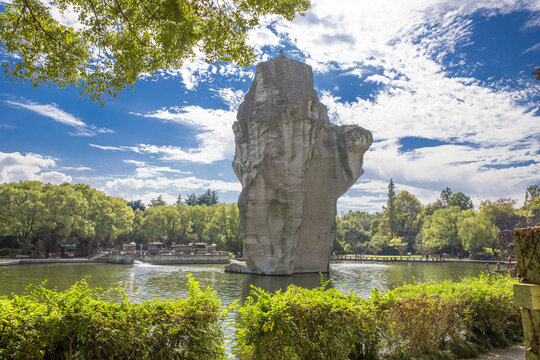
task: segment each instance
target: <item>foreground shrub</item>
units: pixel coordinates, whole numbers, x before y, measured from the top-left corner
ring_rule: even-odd
[[[520,314],[513,304],[512,286],[515,280],[500,276],[480,276],[456,282],[452,281],[408,284],[387,292],[374,289],[369,299],[328,287],[328,282],[313,290],[291,286],[284,292],[268,293],[254,286],[244,306],[239,308],[241,320],[237,325],[235,355],[240,359],[304,360],[379,359],[449,359],[473,357],[491,346],[504,346],[521,338]],[[114,290],[120,293],[121,302],[110,302],[110,292],[89,288],[84,280],[63,293],[41,287],[31,287],[23,296],[0,297],[0,359],[225,359],[223,320],[226,312],[212,290],[201,291],[197,282],[190,278],[188,298],[168,301],[157,300],[133,305],[121,290]]]
[[[377,353],[379,317],[374,303],[355,294],[345,294],[336,289],[325,289],[324,285],[313,290],[290,286],[287,291],[270,294],[259,288],[253,287],[252,296],[247,299],[245,306],[239,309],[242,320],[237,326],[237,340],[236,355],[241,359],[329,359],[346,359],[353,356],[357,359],[372,358]]]
[[[458,306],[448,301],[435,297],[423,297],[419,298],[407,298],[401,299],[392,304],[387,313],[386,317],[390,324],[387,337],[393,341],[388,342],[388,347],[398,354],[424,354],[433,353],[444,347],[447,338],[454,339],[458,331],[458,326],[457,324],[459,315]]]
[[[464,279],[460,282],[420,283],[405,285],[388,292],[382,292],[376,289],[371,294],[371,299],[364,299],[354,294],[344,294],[336,289],[320,288],[309,290],[291,286],[285,292],[267,293],[260,289],[254,288],[244,307],[240,308],[241,321],[238,325],[236,355],[241,359],[300,359],[304,360],[325,359],[368,359],[383,358],[406,359],[449,359],[473,357],[490,346],[504,346],[521,338],[521,329],[518,309],[513,305],[512,286],[514,279],[495,275]]]
[[[165,301],[156,300],[139,304],[132,304],[122,291],[118,290],[122,296],[122,301],[118,303],[104,301],[103,297],[109,294],[98,289],[89,289],[84,279],[63,293],[47,289],[42,286],[34,287],[21,296],[16,296],[12,299],[0,298],[0,359],[224,359],[226,356],[223,342],[224,336],[222,323],[225,313],[214,293],[208,289],[201,291],[197,282],[189,278],[189,296],[185,299]]]
[[[507,276],[493,275],[481,275],[477,277],[464,278],[459,282],[446,281],[437,283],[433,282],[412,284],[405,285],[395,289],[388,296],[394,300],[398,298],[427,298],[431,299],[436,298],[451,304],[458,313],[454,319],[456,327],[460,334],[462,339],[484,346],[505,346],[520,339],[522,335],[520,319],[520,314],[513,302],[513,283],[517,281]],[[451,340],[457,340],[455,334]]]

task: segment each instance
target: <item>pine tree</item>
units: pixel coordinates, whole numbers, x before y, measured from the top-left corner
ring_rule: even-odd
[[[395,208],[394,204],[396,197],[395,190],[395,188],[392,177],[388,186],[388,194],[387,207],[389,219],[390,232],[391,234],[391,239],[393,239],[396,231],[394,230],[396,229]]]

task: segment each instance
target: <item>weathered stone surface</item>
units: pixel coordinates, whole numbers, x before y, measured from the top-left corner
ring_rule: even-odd
[[[327,272],[335,236],[336,201],[357,179],[363,172],[362,165],[363,155],[372,143],[372,134],[359,126],[337,126],[329,123],[326,107],[320,103],[313,87],[313,79],[311,67],[296,61],[288,59],[281,53],[276,59],[258,64],[255,78],[252,85],[239,109],[233,128],[235,134],[236,150],[233,167],[243,187],[238,203],[240,210],[240,223],[246,267],[242,272],[278,275],[312,272]]]
[[[525,360],[540,360],[540,226],[535,226],[531,227],[514,229],[514,240],[516,249],[518,276],[521,284],[514,284],[515,305],[521,307],[522,313],[522,318],[524,341],[526,352]]]

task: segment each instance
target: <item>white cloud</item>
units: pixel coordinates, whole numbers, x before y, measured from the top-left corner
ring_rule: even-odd
[[[199,133],[194,137],[199,141],[200,145],[195,148],[185,149],[174,146],[159,146],[155,145],[141,144],[135,147],[109,147],[105,150],[130,150],[142,153],[159,155],[159,159],[170,161],[185,161],[205,164],[209,164],[223,159],[231,158],[234,152],[234,135],[232,129],[232,125],[235,120],[236,114],[235,110],[207,109],[197,106],[163,108],[154,112],[144,114],[134,113],[131,114],[186,125],[195,129]],[[100,147],[95,145],[90,146]]]
[[[117,151],[129,151],[127,150],[135,151],[136,149],[136,147],[131,147],[123,146],[119,147],[113,146],[107,146],[90,143],[88,145],[92,147],[97,148],[102,150]]]
[[[66,174],[56,171],[45,171],[49,169],[56,167],[56,160],[50,157],[32,153],[22,154],[18,152],[10,153],[6,153],[0,152],[0,183],[4,183],[31,180],[35,180],[57,184],[65,182],[71,182],[72,178]]]
[[[338,115],[342,123],[361,125],[371,130],[375,139],[394,139],[407,136],[421,137],[449,141],[461,141],[487,145],[511,144],[523,140],[525,134],[538,134],[540,130],[540,122],[534,111],[516,104],[513,98],[520,95],[509,91],[496,91],[474,84],[465,85],[464,79],[452,79],[434,75],[430,81],[421,83],[413,81],[395,81],[401,88],[394,87],[380,92],[373,100],[358,99],[354,102],[340,102],[339,98],[323,93],[322,102],[328,106],[330,115],[334,117]]]
[[[246,69],[235,65],[231,63],[219,63],[209,64],[205,61],[202,52],[195,50],[195,57],[185,60],[181,68],[163,69],[157,72],[156,77],[165,79],[174,78],[180,78],[184,86],[188,90],[195,90],[201,82],[211,82],[215,79],[215,75],[234,78],[236,80],[244,78],[253,78],[254,74],[252,70]],[[145,74],[140,78],[147,79],[151,78],[150,74]]]
[[[185,195],[192,192],[201,192],[207,189],[212,189],[218,192],[229,192],[238,193],[242,190],[239,182],[229,182],[211,179],[201,179],[193,176],[172,178],[160,176],[149,178],[138,178],[134,176],[126,178],[107,181],[104,186],[100,189],[108,194],[129,200],[142,199],[144,203],[149,203],[152,198],[163,195],[165,200],[170,203],[174,203],[179,194]]]
[[[49,104],[39,104],[29,100],[23,99],[23,101],[6,100],[5,102],[12,107],[31,111],[43,116],[50,118],[59,123],[75,128],[76,132],[69,134],[76,136],[94,136],[98,133],[112,133],[115,131],[104,128],[98,128],[93,125],[88,125],[80,119],[73,115],[66,112],[59,108],[55,103]]]
[[[224,103],[229,106],[229,109],[236,112],[239,106],[243,101],[245,96],[245,92],[241,90],[236,90],[229,88],[222,88],[220,89],[214,90]]]
[[[160,109],[156,111],[145,113],[129,113],[133,115],[186,125],[192,128],[197,132],[196,139],[199,143],[198,147],[188,149],[176,146],[166,145],[139,144],[135,146],[109,146],[89,143],[89,146],[104,150],[115,151],[130,151],[142,154],[157,155],[159,160],[170,161],[184,161],[202,164],[210,164],[217,161],[232,158],[234,151],[234,136],[231,125],[235,122],[237,108],[243,100],[245,93],[241,90],[234,90],[230,88],[222,88],[214,91],[217,95],[229,108],[228,110],[218,109],[209,109],[198,106],[172,107]],[[149,171],[146,167],[144,171]]]
[[[45,183],[60,184],[66,182],[71,182],[73,177],[69,176],[68,176],[63,173],[56,171],[50,171],[48,172],[42,172],[39,176],[39,180]]]
[[[381,203],[385,203],[386,199],[385,195],[372,195],[364,194],[357,196],[345,194],[338,201],[338,214],[350,210],[358,210],[365,211],[373,213],[381,210]]]
[[[160,166],[150,165],[149,163],[140,161],[132,160],[124,160],[124,162],[136,166],[136,170],[135,175],[136,178],[149,178],[154,177],[161,176],[165,173],[174,174],[190,174],[190,172],[185,172],[166,166]]]
[[[404,35],[408,41],[413,35],[415,42],[410,44],[412,49],[416,45],[427,46],[431,49],[445,49],[450,52],[456,44],[465,41],[470,33],[468,16],[478,12],[485,16],[493,16],[497,14],[505,14],[515,11],[539,11],[538,0],[512,1],[488,0],[484,1],[452,0],[412,0],[408,1],[390,0],[373,2],[350,0],[335,1],[313,0],[311,10],[303,17],[297,17],[293,22],[275,21],[274,27],[278,35],[288,39],[303,53],[309,63],[313,65],[316,71],[327,71],[334,63],[341,69],[352,69],[362,65],[384,65],[389,58],[396,58],[391,54],[393,44],[401,41]]]
[[[530,47],[525,50],[524,50],[522,54],[523,54],[536,51],[540,51],[540,42],[538,42],[538,43]],[[540,15],[539,17],[539,25],[540,23]]]
[[[341,208],[372,208],[378,201],[379,209],[386,199],[385,187],[392,176],[404,189],[408,188],[424,202],[433,201],[444,186],[450,186],[471,195],[474,199],[507,196],[521,198],[527,184],[538,182],[537,154],[540,150],[540,117],[532,99],[539,99],[539,88],[514,81],[512,87],[500,82],[484,83],[471,77],[450,75],[446,56],[452,54],[465,70],[481,65],[471,64],[460,49],[470,44],[474,28],[470,15],[477,13],[486,17],[518,11],[539,11],[540,5],[537,1],[443,1],[429,0],[365,2],[351,0],[338,2],[312,1],[312,8],[305,18],[297,18],[291,24],[283,21],[275,24],[276,32],[291,40],[314,70],[322,73],[337,69],[342,75],[355,76],[377,86],[373,93],[353,101],[344,101],[329,91],[321,91],[321,101],[328,106],[329,116],[335,123],[360,125],[373,132],[375,143],[365,156],[364,167],[366,171],[360,181],[375,186],[362,191],[354,186],[338,203]],[[438,140],[449,145],[417,149],[406,153],[400,149],[399,140],[404,137],[416,137]],[[537,50],[534,46],[526,51]]]
[[[89,167],[82,166],[72,167],[63,166],[63,167],[58,168],[61,170],[81,171],[94,171],[94,169]]]
[[[423,204],[435,201],[443,187],[450,186],[454,192],[461,191],[471,196],[476,206],[481,200],[490,199],[494,200],[503,197],[511,197],[521,202],[526,187],[531,184],[538,183],[538,175],[540,171],[540,165],[536,162],[539,145],[531,145],[521,148],[513,148],[509,145],[493,146],[488,148],[465,145],[446,145],[421,148],[402,153],[398,142],[394,140],[375,142],[365,157],[364,165],[365,175],[351,189],[346,195],[354,197],[358,207],[362,204],[364,196],[382,196],[379,203],[379,209],[386,202],[387,184],[392,177],[398,190],[406,190],[417,196]],[[351,200],[345,202],[339,201],[341,207],[351,205]]]
[[[338,207],[341,211],[350,210],[361,210],[371,212],[381,211],[383,205],[387,202],[388,185],[390,178],[383,180],[374,178],[372,173],[370,177],[363,177],[358,180],[356,184],[352,186],[348,192],[338,200]],[[432,190],[419,186],[412,186],[405,183],[401,182],[401,178],[394,178],[395,191],[398,193],[402,191],[407,191],[417,197],[421,203],[426,204],[435,201],[440,194],[440,190]]]

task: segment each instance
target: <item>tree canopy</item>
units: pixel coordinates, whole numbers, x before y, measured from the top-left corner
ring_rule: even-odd
[[[471,198],[467,195],[461,192],[460,192],[453,194],[450,198],[447,205],[448,207],[457,206],[462,210],[466,210],[475,208],[474,207]]]
[[[120,232],[128,230],[131,226],[134,215],[132,210],[122,199],[109,196],[87,185],[80,184],[72,185],[67,183],[59,185],[44,184],[37,181],[25,181],[17,183],[9,183],[0,185],[0,237],[14,237],[17,241],[18,247],[24,250],[35,250],[52,252],[57,244],[65,240],[77,239],[80,246],[84,247],[99,243],[110,245]]]
[[[193,57],[199,52],[207,62],[225,61],[244,66],[251,65],[255,58],[252,50],[246,43],[249,28],[258,25],[262,16],[274,14],[291,21],[298,14],[303,15],[310,5],[309,0],[76,0],[57,0],[53,2],[36,0],[13,0],[0,14],[0,43],[10,55],[9,60],[2,63],[6,75],[13,80],[29,81],[32,85],[55,84],[61,88],[71,85],[81,86],[90,99],[101,103],[133,84],[144,74],[154,74],[157,70],[181,67],[185,60]]]
[[[188,205],[182,204],[175,206],[166,204],[160,196],[152,201],[152,206],[145,210],[141,209],[142,201],[138,200],[127,202],[119,198],[110,196],[87,185],[81,184],[72,185],[67,183],[59,185],[46,184],[36,181],[25,181],[17,183],[0,184],[0,248],[7,247],[19,250],[24,253],[29,251],[48,252],[56,252],[60,244],[66,242],[78,244],[79,253],[83,254],[99,244],[106,247],[119,245],[133,241],[139,244],[155,241],[162,241],[168,243],[187,244],[191,242],[215,243],[219,248],[237,253],[241,251],[241,237],[239,229],[239,211],[236,204]],[[203,193],[217,201],[217,194],[210,189]]]
[[[524,209],[529,210],[533,208],[536,209],[538,208],[538,204],[540,201],[539,196],[540,198],[540,186],[535,184],[536,185],[531,185],[527,187],[525,197],[525,201],[523,207]]]

